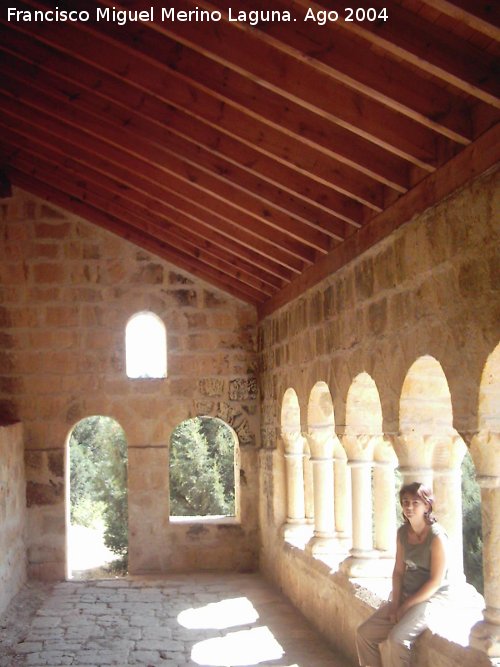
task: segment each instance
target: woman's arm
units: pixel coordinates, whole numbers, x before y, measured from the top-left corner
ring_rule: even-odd
[[[447,559],[445,538],[441,535],[436,535],[431,542],[431,566],[429,579],[414,593],[404,600],[398,609],[397,614],[397,620],[400,620],[406,611],[413,606],[428,599],[439,589],[442,584],[446,569],[446,563]]]
[[[398,534],[397,542],[397,546],[395,562],[392,578],[392,589],[390,605],[390,619],[394,622],[396,622],[398,609],[400,608],[402,593],[403,580],[405,569],[403,550]]]

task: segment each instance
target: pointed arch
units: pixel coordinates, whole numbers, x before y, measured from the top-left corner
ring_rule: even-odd
[[[368,373],[362,372],[355,377],[348,391],[346,402],[346,434],[353,435],[382,435],[383,421],[381,403],[379,393],[374,380]]]
[[[447,379],[440,363],[433,357],[425,354],[415,361],[407,372],[401,392],[399,417],[400,421],[400,431],[406,433],[411,432],[432,433],[437,431],[441,433],[453,431],[453,414],[451,396]]]
[[[484,367],[481,378],[479,393],[478,416],[480,430],[487,430],[493,432],[500,432],[500,343],[498,343],[493,352],[489,355]]]
[[[287,432],[300,433],[301,429],[301,422],[300,407],[298,397],[294,389],[288,387],[283,396],[281,410],[281,427],[282,433]]]
[[[335,423],[333,403],[330,391],[326,382],[322,381],[317,381],[311,390],[308,404],[307,421],[309,431],[326,429],[330,428],[334,432]]]

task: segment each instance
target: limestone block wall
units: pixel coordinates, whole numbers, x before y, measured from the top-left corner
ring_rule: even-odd
[[[23,585],[26,579],[26,547],[25,540],[26,518],[24,456],[23,430],[20,423],[8,424],[0,420],[0,614],[4,611],[10,601]]]
[[[300,431],[307,432],[308,399],[316,382],[326,382],[333,400],[336,433],[343,438],[349,415],[345,414],[349,390],[361,372],[371,376],[380,397],[382,432],[391,442],[400,434],[400,401],[406,377],[405,389],[416,389],[423,378],[406,376],[416,360],[433,358],[442,369],[450,391],[453,432],[448,424],[448,433],[458,432],[468,445],[478,429],[478,403],[481,378],[487,360],[500,340],[500,301],[499,250],[500,172],[489,172],[406,224],[355,260],[259,323],[259,368],[261,397],[260,514],[262,547],[261,567],[324,633],[354,661],[354,633],[356,625],[368,615],[380,598],[355,595],[345,574],[316,566],[310,554],[297,552],[284,543],[282,526],[287,514],[283,443],[280,438],[282,401],[287,388],[295,390],[300,408]],[[417,428],[425,439],[437,432],[437,423],[419,424],[418,400],[414,406],[405,406],[405,427],[410,434]]]
[[[259,434],[256,374],[255,309],[117,237],[16,189],[12,198],[0,203],[0,363],[2,382],[0,389],[0,414],[24,422],[26,445],[29,574],[47,578],[62,578],[65,573],[66,534],[65,519],[65,473],[67,437],[77,422],[87,416],[102,415],[114,418],[124,428],[129,450],[129,560],[131,573],[189,569],[195,557],[184,558],[186,551],[196,551],[201,568],[255,569],[258,555],[256,450]],[[169,442],[172,431],[183,420],[198,415],[220,417],[234,429],[239,440],[240,472],[240,518],[229,527],[174,525],[169,520]],[[125,377],[125,327],[130,317],[139,311],[151,311],[161,318],[167,329],[168,373],[167,379],[144,380]]]

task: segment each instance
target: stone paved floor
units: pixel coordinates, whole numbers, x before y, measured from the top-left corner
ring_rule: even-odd
[[[257,575],[204,575],[172,576],[160,579],[138,578],[59,583],[49,589],[25,591],[15,598],[0,621],[0,667],[50,666],[97,667],[112,665],[143,667],[228,666],[351,667],[349,662],[335,654],[285,598]],[[33,613],[27,618],[27,598],[32,601]],[[33,603],[33,596],[38,592],[39,600]]]

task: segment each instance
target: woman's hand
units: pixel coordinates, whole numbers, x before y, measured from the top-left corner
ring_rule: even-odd
[[[399,622],[407,611],[408,611],[409,606],[405,605],[405,602],[403,602],[396,611],[395,618],[395,622]]]
[[[389,604],[388,611],[388,617],[389,621],[395,624],[398,622],[398,609],[399,611],[398,605],[394,602],[391,601]]]

